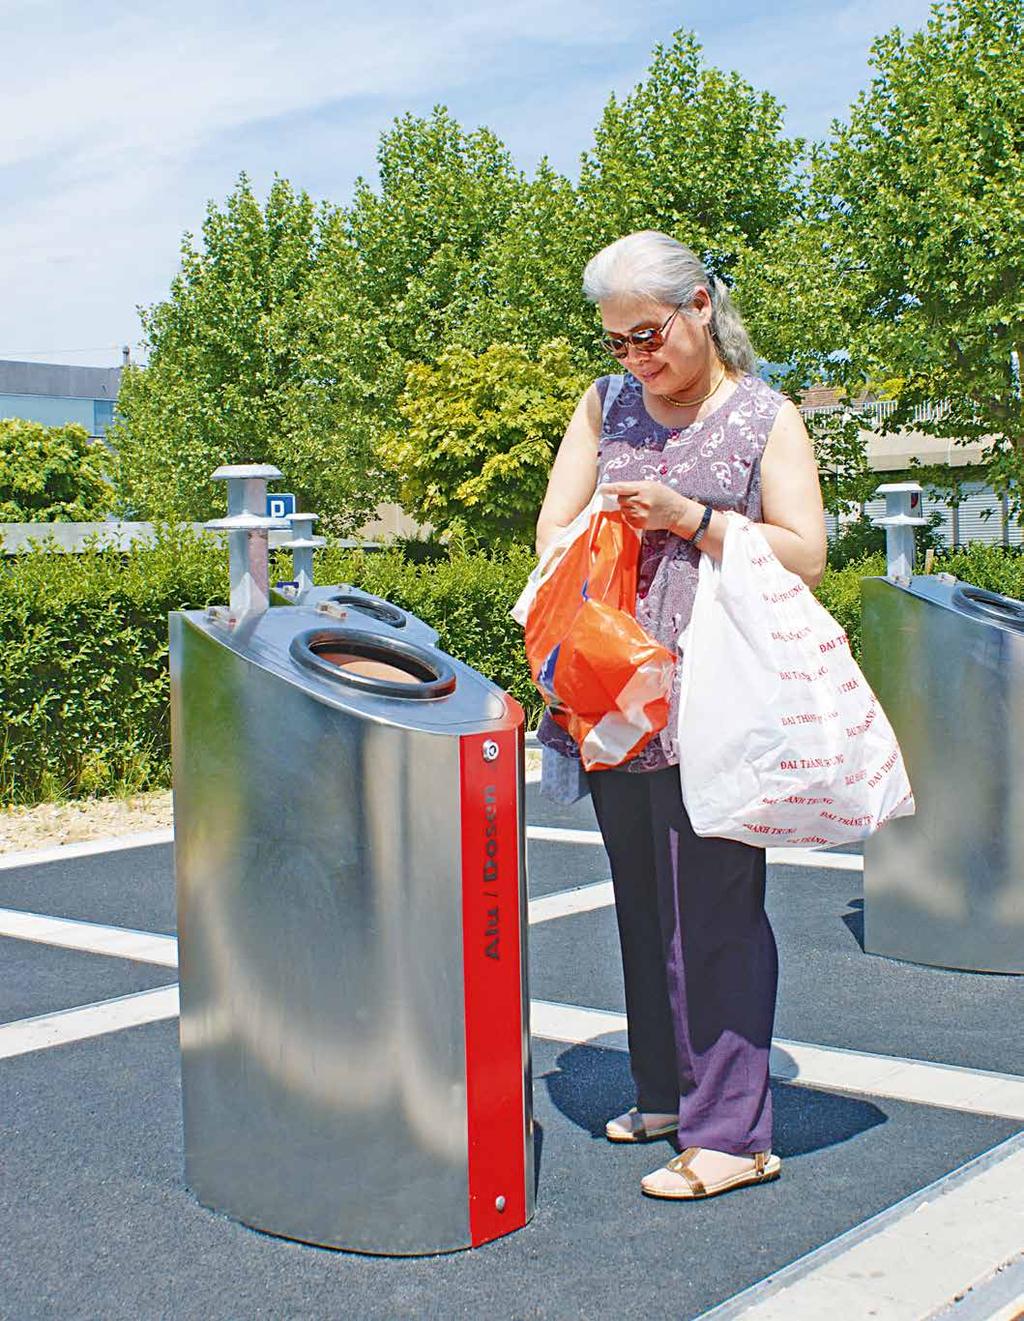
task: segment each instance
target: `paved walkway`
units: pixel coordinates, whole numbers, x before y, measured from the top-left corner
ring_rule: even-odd
[[[537,1215],[526,1229],[474,1252],[407,1260],[369,1258],[308,1247],[253,1232],[198,1207],[182,1184],[172,856],[167,834],[0,860],[0,1113],[4,1114],[0,1318],[36,1318],[453,1317],[484,1312],[496,1318],[665,1317],[861,1318],[1018,1317],[1024,1307],[1024,979],[943,972],[866,956],[862,949],[861,858],[854,853],[769,855],[769,906],[781,953],[780,1004],[772,1061],[781,1181],[690,1207],[641,1199],[638,1178],[672,1154],[667,1144],[624,1150],[602,1140],[603,1119],[631,1103],[611,890],[589,803],[563,811],[543,802],[529,792],[532,1030],[539,1161]]]

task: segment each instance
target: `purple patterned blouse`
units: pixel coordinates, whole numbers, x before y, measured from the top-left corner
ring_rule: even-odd
[[[600,378],[597,383],[604,416],[598,454],[598,482],[658,480],[716,509],[735,510],[761,522],[760,460],[784,397],[754,375],[744,375],[728,399],[704,418],[678,431],[654,421],[644,406],[641,383],[630,374]],[[668,531],[653,531],[643,535],[635,616],[648,633],[675,653],[679,636],[689,622],[696,592],[700,550]],[[677,764],[678,683],[679,669],[677,665],[672,691],[669,718],[665,729],[621,769],[648,772]],[[545,713],[538,731],[538,740],[567,756],[579,758],[575,741]]]

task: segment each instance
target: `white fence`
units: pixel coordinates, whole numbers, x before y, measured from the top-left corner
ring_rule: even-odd
[[[154,524],[146,522],[109,521],[90,523],[14,523],[0,524],[0,552],[8,555],[32,548],[31,543],[45,543],[43,549],[55,553],[80,554],[95,545],[106,550],[125,551],[138,543],[152,541],[155,536]],[[335,543],[346,549],[379,550],[382,546],[377,542],[347,539]],[[269,531],[269,544],[272,550],[293,537],[289,528]],[[205,530],[205,535],[223,543],[228,533]],[[203,523],[188,523],[180,525],[198,533],[204,531]]]
[[[801,408],[800,412],[806,417],[849,411],[860,413],[866,418],[881,420],[892,415],[897,407],[896,401],[878,401],[855,405],[838,404]],[[950,406],[944,402],[923,404],[914,408],[907,426],[923,422],[942,419],[948,412]]]

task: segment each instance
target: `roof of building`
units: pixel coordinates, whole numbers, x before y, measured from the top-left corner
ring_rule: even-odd
[[[837,389],[820,385],[814,385],[802,392],[800,399],[800,407],[805,409],[823,407],[833,407],[841,402],[841,394]]]
[[[117,399],[122,368],[95,367],[0,360],[0,394],[37,395],[61,398]]]

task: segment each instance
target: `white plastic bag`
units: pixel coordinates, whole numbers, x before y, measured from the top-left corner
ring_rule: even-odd
[[[678,740],[683,799],[695,832],[762,846],[818,847],[863,840],[887,820],[914,813],[912,792],[893,729],[852,656],[845,633],[798,576],[784,568],[757,527],[738,514],[729,514],[721,564],[703,554],[693,615],[679,642],[682,659]]]

